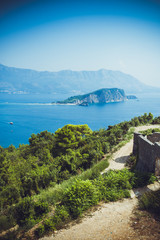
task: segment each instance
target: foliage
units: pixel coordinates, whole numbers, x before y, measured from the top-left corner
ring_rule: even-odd
[[[108,159],[103,157],[105,153],[108,156],[125,142],[132,137],[133,127],[143,124],[153,123],[154,124],[158,123],[159,117],[153,118],[153,114],[146,114],[112,126],[108,126],[108,129],[101,129],[98,131],[93,131],[86,125],[67,125],[62,128],[57,130],[54,134],[46,131],[36,134],[32,134],[27,145],[22,144],[17,149],[12,145],[7,148],[0,147],[0,199],[2,216],[6,215],[13,217],[13,222],[17,222],[19,225],[23,226],[27,224],[31,226],[39,219],[48,212],[49,208],[48,204],[54,204],[65,199],[65,206],[64,215],[66,210],[74,217],[82,214],[82,212],[90,206],[97,203],[98,199],[103,199],[107,201],[119,199],[129,196],[128,190],[132,186],[136,187],[153,181],[156,177],[152,176],[140,176],[136,172],[131,174],[127,172],[111,172],[102,176],[99,173],[108,166]],[[65,189],[71,189],[74,194],[73,199],[69,199],[69,190]],[[73,210],[70,209],[66,201],[73,201]],[[74,198],[77,195],[80,202],[79,208],[76,209],[77,203]],[[76,185],[81,188],[76,192],[73,191]],[[84,199],[81,193],[81,189],[85,192]],[[38,231],[43,232],[43,227]],[[66,194],[64,199],[63,199],[64,193]],[[2,217],[2,221],[6,219]],[[54,222],[54,227],[57,225]]]
[[[67,153],[67,150],[70,149],[76,149],[82,144],[84,137],[92,133],[92,132],[88,126],[89,125],[73,125],[69,124],[58,130],[55,133],[55,144],[53,150],[53,155],[55,156]]]
[[[45,220],[44,221],[35,231],[35,235],[38,237],[42,237],[46,232],[55,231],[53,230],[59,229],[63,226],[64,226],[65,223],[70,220],[70,216],[67,210],[64,206],[57,206],[54,214],[52,217],[48,218]]]
[[[127,168],[128,167],[132,170],[135,168],[136,162],[137,159],[135,155],[131,154],[127,160],[126,163]]]
[[[160,215],[160,190],[158,190],[154,192],[152,191],[147,192],[143,194],[139,201],[139,205],[141,209],[143,209],[151,211],[157,214],[158,215]]]
[[[160,132],[160,128],[153,128],[155,129],[150,129],[142,131],[139,132],[143,134],[144,135],[148,135],[146,136],[153,134],[155,132]]]
[[[43,224],[40,224],[38,228],[36,228],[35,232],[34,232],[37,237],[39,238],[43,236],[45,232],[45,228]]]
[[[133,182],[133,173],[132,173],[126,169],[119,171],[111,170],[106,173],[102,175],[98,178],[94,180],[94,184],[98,189],[100,192],[100,198],[101,200],[110,201],[115,201],[119,199],[121,199],[125,197],[130,197],[128,190],[132,188]]]
[[[156,117],[155,117],[152,122],[152,124],[160,124],[160,116]]]
[[[129,170],[125,169],[120,171],[110,171],[105,174],[99,176],[93,180],[81,180],[79,179],[72,183],[65,191],[61,199],[60,205],[56,206],[55,212],[53,216],[45,220],[39,227],[36,231],[36,235],[40,237],[45,233],[49,231],[53,231],[60,228],[67,222],[72,218],[76,218],[82,215],[83,212],[92,206],[97,204],[100,200],[111,201],[115,201],[122,198],[127,197],[131,197],[128,190],[132,188],[133,182],[134,173],[129,172]]]
[[[60,229],[62,226],[63,225],[72,218],[70,216],[68,210],[65,206],[61,205],[60,206],[56,206],[55,212],[53,218],[52,218],[56,229]]]
[[[17,231],[8,231],[7,234],[6,234],[2,236],[0,236],[0,240],[19,240],[19,238],[17,236]]]
[[[34,205],[34,210],[36,218],[40,217],[44,214],[49,212],[49,206],[47,202],[35,202]]]
[[[21,201],[15,206],[13,211],[14,217],[19,225],[23,225],[26,224],[27,220],[33,216],[34,214],[34,207],[33,209],[34,204],[33,200],[31,198],[27,197],[28,198],[25,198]]]
[[[133,180],[134,184],[133,185],[134,188],[142,187],[146,185],[154,183],[154,182],[156,179],[156,178],[153,173],[143,173],[136,171],[134,171],[134,175]]]
[[[32,222],[33,222],[44,214],[49,212],[49,208],[48,203],[42,202],[34,202],[32,198],[28,197],[26,197],[13,207],[10,208],[11,216],[12,214],[18,225],[23,226],[27,224],[31,224],[32,226]]]
[[[4,215],[1,215],[0,218],[0,232],[3,231],[4,231],[14,226],[14,219],[12,218],[11,220],[8,216]]]
[[[88,209],[89,207],[98,203],[99,199],[99,193],[95,187],[90,180],[82,181],[84,180],[77,180],[73,185],[64,192],[64,196],[62,202],[69,210],[71,216],[76,217],[77,217],[82,214],[83,211]]]

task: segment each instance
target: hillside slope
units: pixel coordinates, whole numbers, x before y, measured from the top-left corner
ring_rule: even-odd
[[[26,92],[27,93],[66,93],[71,95],[84,94],[88,92],[94,91],[101,88],[123,88],[126,93],[147,92],[152,90],[156,90],[156,88],[148,86],[144,84],[137,79],[130,75],[123,73],[119,71],[114,71],[102,69],[97,71],[77,71],[65,70],[57,72],[39,71],[9,67],[0,64],[0,92],[7,92],[9,93],[22,91],[22,93]]]
[[[131,199],[126,199],[119,201],[115,202],[103,203],[95,212],[91,212],[82,219],[82,221],[76,224],[70,223],[66,229],[61,229],[51,236],[47,237],[41,238],[41,240],[73,240],[77,239],[90,240],[94,239],[97,240],[109,239],[118,240],[124,240],[128,239],[135,240],[149,240],[160,239],[152,235],[155,231],[155,235],[159,237],[160,234],[157,228],[147,231],[143,231],[144,223],[142,227],[141,232],[135,231],[134,227],[137,222],[132,223],[135,216],[133,212],[138,204],[137,194],[141,194],[141,192],[153,190],[154,191],[160,189],[160,185],[157,181],[155,183],[142,188],[134,189],[134,193],[131,189]],[[132,151],[133,145],[133,139],[125,145],[116,152],[115,152],[110,160],[110,164],[108,168],[103,172],[106,172],[111,169],[115,170],[119,170],[124,168],[127,160]],[[141,131],[146,130],[152,128],[159,128],[159,125],[149,125],[147,126],[140,126],[135,128],[135,131]],[[144,217],[147,219],[147,216]]]

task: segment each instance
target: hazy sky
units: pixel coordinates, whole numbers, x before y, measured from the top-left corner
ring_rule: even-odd
[[[2,0],[0,3],[0,63],[10,66],[40,70],[58,71],[66,69],[77,70],[97,70],[102,68],[120,71],[131,74],[147,84],[160,87],[160,0],[128,0],[124,1],[120,0],[71,0],[52,0]]]

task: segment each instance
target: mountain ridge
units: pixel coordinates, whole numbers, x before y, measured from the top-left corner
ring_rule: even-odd
[[[49,71],[39,71],[28,69],[22,68],[8,67],[0,63],[0,81],[1,87],[0,92],[12,93],[16,93],[20,92],[24,93],[50,93],[48,94],[57,93],[66,93],[70,95],[75,94],[84,94],[88,92],[94,91],[99,88],[123,88],[126,93],[148,92],[152,90],[156,90],[157,88],[150,86],[144,84],[134,77],[128,74],[126,74],[120,71],[116,71],[103,69],[100,69],[96,71],[86,71],[88,70],[81,71],[63,70],[55,72]]]

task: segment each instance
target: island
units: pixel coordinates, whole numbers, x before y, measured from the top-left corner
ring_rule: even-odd
[[[66,104],[83,106],[87,106],[91,104],[103,103],[120,102],[132,99],[137,99],[137,97],[133,95],[131,95],[127,96],[124,91],[123,89],[115,88],[103,88],[87,94],[74,96],[70,97],[65,100],[61,101],[57,101],[56,104]]]

